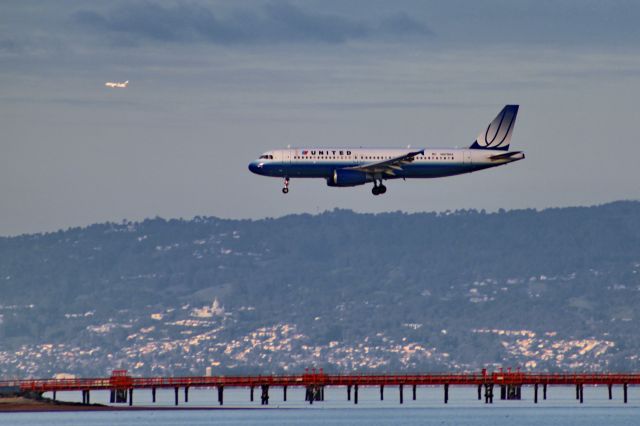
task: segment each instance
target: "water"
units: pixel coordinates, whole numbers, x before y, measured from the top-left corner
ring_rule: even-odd
[[[547,400],[543,401],[541,391],[539,405],[533,405],[533,389],[523,388],[523,401],[501,401],[495,398],[492,406],[477,400],[477,394],[474,388],[451,387],[449,404],[444,406],[442,388],[418,388],[418,401],[412,401],[411,387],[405,387],[404,404],[400,406],[397,387],[385,387],[385,401],[379,401],[379,388],[360,388],[358,406],[346,400],[346,388],[327,388],[324,402],[317,402],[310,406],[305,401],[302,389],[289,388],[287,403],[282,400],[282,389],[276,388],[270,389],[270,406],[262,410],[259,404],[259,388],[255,393],[255,402],[249,402],[249,389],[225,389],[225,409],[164,411],[65,412],[41,413],[0,413],[0,425],[36,425],[57,426],[114,425],[157,426],[181,424],[198,425],[293,425],[302,424],[306,426],[325,425],[365,425],[370,426],[396,424],[409,425],[554,425],[581,426],[640,425],[640,388],[629,388],[629,404],[622,404],[622,390],[614,387],[614,401],[608,400],[606,387],[585,387],[585,403],[581,405],[576,401],[574,388],[549,387]],[[215,389],[190,389],[190,402],[185,405],[183,389],[180,393],[180,407],[217,407]],[[174,390],[158,390],[156,406],[174,406]],[[136,390],[134,394],[134,406],[151,406],[151,390]],[[60,392],[57,398],[76,402],[81,398],[80,392]],[[109,392],[91,392],[92,402],[107,403]]]
[[[106,426],[117,425],[155,426],[183,424],[194,425],[258,425],[293,425],[302,424],[306,426],[327,425],[366,425],[370,426],[385,425],[481,425],[492,426],[501,425],[546,426],[550,425],[579,426],[638,425],[640,411],[636,408],[599,408],[595,407],[567,408],[459,408],[414,408],[396,409],[374,408],[361,409],[333,408],[317,410],[284,410],[280,409],[256,410],[164,411],[65,413],[20,413],[0,414],[0,424],[17,426],[24,425]]]

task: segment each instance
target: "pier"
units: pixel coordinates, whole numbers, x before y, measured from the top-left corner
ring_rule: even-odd
[[[621,403],[628,403],[628,387],[640,384],[640,373],[526,373],[518,371],[508,371],[469,373],[392,374],[329,374],[313,369],[298,375],[216,376],[154,377],[132,377],[124,370],[115,370],[110,377],[100,378],[53,379],[35,379],[0,381],[0,388],[36,393],[52,392],[54,401],[58,391],[78,391],[82,393],[83,404],[90,404],[90,391],[110,391],[110,403],[133,405],[135,393],[144,390],[152,392],[152,403],[156,402],[156,389],[173,389],[175,406],[179,406],[182,393],[184,402],[188,402],[190,388],[209,388],[217,390],[218,405],[224,405],[224,390],[230,388],[247,388],[249,401],[254,401],[254,391],[258,389],[261,405],[268,405],[270,392],[279,389],[287,402],[287,388],[296,387],[305,388],[305,399],[309,404],[325,401],[325,387],[345,387],[345,398],[358,405],[358,389],[364,387],[375,387],[380,389],[380,399],[384,400],[384,388],[394,387],[398,389],[399,404],[404,404],[404,387],[411,390],[410,395],[413,400],[417,400],[419,386],[443,387],[443,404],[449,403],[449,390],[451,386],[477,387],[477,398],[483,404],[494,404],[494,395],[499,395],[500,400],[522,400],[522,386],[533,387],[533,403],[538,404],[540,399],[546,400],[548,386],[571,386],[576,388],[576,401],[584,403],[584,386],[602,386],[608,393],[608,398],[613,399],[613,386],[622,389]]]

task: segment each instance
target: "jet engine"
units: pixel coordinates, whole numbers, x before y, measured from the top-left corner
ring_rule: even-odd
[[[353,170],[338,169],[333,171],[332,177],[327,178],[327,185],[331,187],[349,187],[362,185],[373,180],[365,173],[359,171]]]

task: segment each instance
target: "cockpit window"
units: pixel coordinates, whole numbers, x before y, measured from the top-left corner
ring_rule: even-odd
[[[271,159],[271,160],[273,159],[273,155],[270,155],[264,154],[260,156],[259,159]]]

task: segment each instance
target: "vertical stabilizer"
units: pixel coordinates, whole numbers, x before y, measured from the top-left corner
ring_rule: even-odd
[[[475,149],[502,150],[508,150],[519,107],[518,105],[506,105],[487,127],[487,128],[480,133],[470,148]]]

